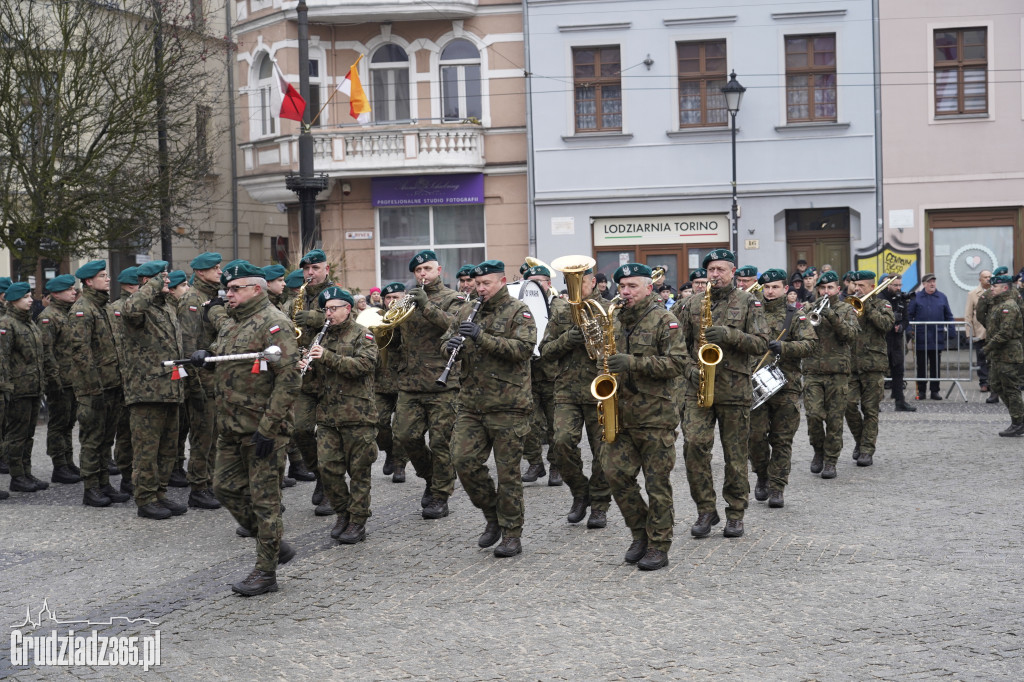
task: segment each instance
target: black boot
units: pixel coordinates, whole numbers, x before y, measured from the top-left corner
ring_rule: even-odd
[[[122,476],[119,486],[121,492],[133,495],[135,487],[131,481],[129,476]]]
[[[292,463],[289,468],[288,476],[299,481],[303,481],[307,482],[316,480],[316,475],[308,469],[302,461],[297,461],[299,462]]]
[[[157,500],[157,504],[170,511],[173,516],[179,516],[185,514],[188,508],[186,505],[178,503],[165,497]]]
[[[25,476],[32,481],[35,485],[37,490],[45,490],[49,488],[49,483],[43,481],[34,476],[32,473],[27,473]]]
[[[439,519],[449,515],[449,509],[447,501],[436,498],[432,498],[430,504],[422,510],[422,517],[425,519]]]
[[[784,501],[784,495],[782,490],[771,490],[769,498],[769,508],[782,508],[785,506]]]
[[[281,489],[289,488],[294,487],[297,483],[296,479],[287,476],[283,476],[281,480],[281,484],[280,485]]]
[[[810,472],[813,474],[818,474],[822,472],[824,461],[824,456],[822,451],[816,451],[813,456],[812,461],[810,467]]]
[[[916,407],[914,407],[905,402],[905,400],[897,400],[895,403],[895,412],[916,412]]]
[[[349,521],[349,517],[347,513],[337,514],[336,522],[331,531],[331,538],[337,540],[347,526]]]
[[[82,480],[81,476],[77,475],[68,467],[62,464],[61,466],[55,467],[51,476],[51,482],[63,484],[73,484],[81,482]]]
[[[324,496],[322,480],[317,476],[315,488],[311,498],[311,505],[318,506],[323,502]]]
[[[757,473],[757,478],[754,490],[754,496],[757,501],[764,501],[768,499],[767,478],[766,474]]]
[[[668,565],[668,558],[666,552],[652,548],[648,548],[643,558],[637,564],[638,568],[646,571],[657,570]]]
[[[836,465],[833,463],[825,463],[821,472],[821,479],[831,479],[836,478],[837,472]]]
[[[558,468],[553,465],[550,465],[550,469],[548,475],[548,486],[554,487],[563,485],[563,479]]]
[[[121,473],[119,469],[112,459],[109,459],[106,465],[108,470],[108,476],[117,476]]]
[[[539,464],[530,464],[526,472],[522,474],[521,478],[522,482],[534,482],[547,473],[543,463]]]
[[[427,480],[424,491],[421,497],[421,508],[425,508],[431,504],[433,498],[431,492],[431,481]]]
[[[393,458],[391,452],[387,451],[385,453],[385,458],[382,469],[382,473],[386,476],[391,475],[394,471],[394,463]]]
[[[873,465],[873,454],[862,453],[857,462],[857,466],[862,467],[867,467]]]
[[[648,541],[646,535],[638,539],[633,540],[626,553],[624,559],[626,563],[635,564],[646,554]]]
[[[270,592],[274,592],[278,590],[278,585],[276,579],[276,572],[266,572],[255,569],[246,578],[239,582],[232,585],[232,590],[237,593],[243,596],[254,596]]]
[[[137,513],[139,517],[157,520],[162,520],[170,518],[172,514],[170,510],[156,502],[152,502],[138,508]]]
[[[478,546],[482,548],[490,547],[496,543],[501,536],[501,530],[497,521],[488,521],[484,531],[478,539]]]
[[[1000,431],[998,435],[1002,437],[1016,437],[1024,435],[1024,421],[1017,423],[1011,423],[1011,425],[1002,431]]]
[[[856,461],[860,458],[861,454],[860,448],[859,444],[856,444],[854,449],[853,454],[852,456],[854,461]]]
[[[97,507],[101,508],[110,506],[112,501],[109,497],[105,495],[101,488],[90,488],[85,490],[83,497],[83,504],[87,506]]]
[[[592,508],[590,516],[587,522],[587,527],[591,529],[596,529],[605,528],[607,524],[606,511],[602,510],[593,510]]]
[[[315,516],[331,516],[336,514],[330,501],[324,496],[322,500],[315,508],[314,512]]]
[[[10,482],[9,488],[11,492],[20,492],[33,493],[39,490],[34,482],[30,478],[23,476],[13,476]]]
[[[696,538],[701,538],[706,537],[710,534],[712,526],[716,525],[721,521],[717,511],[699,513],[698,518],[691,528],[691,535]]]
[[[199,490],[193,490],[190,494],[188,500],[188,506],[195,508],[212,510],[221,508],[220,502],[204,488]]]
[[[507,537],[493,550],[494,556],[501,558],[508,558],[522,553],[521,540],[517,537]]]
[[[392,477],[392,483],[404,483],[406,480],[406,469],[404,464],[400,466],[396,465],[393,472]]]
[[[350,522],[342,533],[339,535],[338,540],[341,544],[355,544],[364,540],[366,536],[364,524]]]
[[[122,492],[115,488],[109,483],[108,483],[100,488],[101,492],[114,503],[123,503],[128,502],[131,498],[130,494]]]
[[[574,498],[573,502],[567,517],[567,521],[574,524],[582,521],[585,516],[589,501],[585,498]]]
[[[170,487],[176,487],[181,488],[188,487],[189,485],[186,472],[181,468],[176,468],[171,474],[167,485]]]

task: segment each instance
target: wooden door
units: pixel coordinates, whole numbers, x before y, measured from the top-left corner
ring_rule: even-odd
[[[683,248],[670,246],[653,246],[642,248],[640,256],[642,262],[653,269],[660,266],[666,269],[665,283],[670,285],[674,291],[678,291],[678,285],[686,279],[680,279],[681,275],[680,264],[683,258]]]
[[[824,264],[829,264],[841,275],[850,269],[850,247],[848,235],[835,236],[797,235],[790,234],[787,244],[788,256],[788,272],[792,273],[796,268],[797,261],[802,259],[819,269]],[[758,264],[762,270],[773,266],[770,264]]]

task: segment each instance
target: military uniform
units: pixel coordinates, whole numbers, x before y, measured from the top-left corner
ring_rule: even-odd
[[[0,434],[0,472],[9,474],[9,461],[7,455],[7,440],[8,434],[6,426],[6,410],[11,398],[13,387],[10,362],[13,333],[0,325],[0,425],[3,425],[3,430]],[[4,304],[0,304],[0,322],[1,324],[6,311],[2,309]]]
[[[542,357],[531,358],[531,383],[534,406],[531,418],[531,428],[524,444],[524,459],[532,466],[538,467],[538,474],[543,475],[542,447],[544,443],[549,444],[548,462],[551,467],[557,469],[553,477],[557,483],[559,474],[557,460],[551,455],[551,445],[553,441],[555,400],[554,401],[555,382],[558,372],[558,365]],[[555,297],[549,301],[549,320],[560,313],[569,309],[568,303],[559,297]]]
[[[301,391],[295,400],[293,411],[293,428],[287,456],[294,466],[299,456],[307,469],[315,474],[318,470],[317,441],[315,433],[317,395],[322,391],[319,382],[315,375],[308,373],[302,379]],[[318,297],[321,292],[332,284],[329,275],[321,284],[308,284],[301,298],[305,314],[298,327],[303,333],[297,342],[304,346],[311,344],[324,325],[325,319],[323,311],[318,302]],[[295,319],[295,307],[301,299],[297,295],[291,300],[287,317],[291,320]]]
[[[987,310],[988,315],[984,322],[986,330],[986,352],[990,365],[990,387],[1006,403],[1011,419],[1011,427],[1000,434],[1009,436],[1024,435],[1024,401],[1019,388],[1024,382],[1021,371],[1021,364],[1024,360],[1024,348],[1022,344],[1022,313],[1016,293],[1011,290],[989,298]]]
[[[398,400],[398,388],[397,375],[403,368],[396,367],[403,357],[400,352],[392,353],[386,348],[378,352],[373,384],[376,415],[376,445],[378,450],[385,452],[387,462],[394,466],[395,444],[392,424]],[[396,328],[393,333],[397,336],[402,332]],[[397,338],[392,342],[399,345]],[[399,456],[403,461],[407,461],[405,457]]]
[[[184,405],[188,420],[189,440],[188,482],[193,492],[198,493],[211,489],[215,449],[217,408],[214,398],[214,378],[212,369],[198,368],[191,373],[187,383],[187,397]],[[197,275],[190,290],[178,301],[178,317],[181,328],[183,357],[190,357],[193,352],[200,349],[209,349],[216,337],[217,331],[213,324],[204,318],[204,305],[219,294],[218,287],[205,281]]]
[[[75,468],[72,434],[77,408],[72,381],[77,364],[70,338],[69,313],[72,303],[51,298],[51,302],[40,314],[37,321],[43,332],[43,340],[48,352],[52,355],[57,367],[57,379],[46,387],[47,405],[49,416],[47,427],[47,453],[53,463],[54,481],[63,467],[73,472]]]
[[[127,492],[129,487],[126,482],[130,483],[133,478],[133,468],[134,452],[131,439],[130,412],[124,401],[124,392],[120,389],[117,406],[114,408],[117,415],[116,431],[114,453],[114,460],[121,473],[121,488]],[[109,302],[107,310],[107,316],[118,359],[118,366],[124,368],[127,364],[127,360],[124,354],[124,340],[123,307],[130,294],[122,289],[120,297],[115,301]]]
[[[859,466],[871,466],[874,457],[879,421],[879,406],[884,394],[884,379],[889,367],[886,334],[893,328],[895,319],[891,304],[886,299],[873,296],[864,301],[863,315],[859,317],[859,334],[854,341],[857,351],[851,354],[851,372],[846,409],[846,420],[856,445],[855,455]]]

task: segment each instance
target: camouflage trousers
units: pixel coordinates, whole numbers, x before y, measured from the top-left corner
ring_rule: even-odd
[[[7,408],[10,398],[10,394],[3,391],[0,395],[0,428],[3,428],[0,432],[0,463],[5,467],[9,467],[9,462],[7,454],[7,430],[5,421]]]
[[[394,454],[396,469],[404,468],[407,457],[411,460],[417,475],[430,483],[431,496],[442,501],[448,500],[453,491],[456,475],[450,443],[456,419],[456,391],[450,390],[437,393],[429,393],[400,391],[398,395],[394,431],[396,450]],[[424,435],[429,435],[429,446],[424,440]]]
[[[183,404],[179,410],[179,424],[177,444],[177,451],[173,470],[184,469],[185,463],[185,449],[190,429],[188,406]]]
[[[168,481],[176,462],[179,428],[179,405],[175,403],[137,403],[129,406],[134,456],[133,473],[135,503],[140,507],[166,497]]]
[[[531,465],[539,465],[543,463],[542,454],[542,447],[544,443],[551,443],[553,439],[554,423],[554,381],[536,381],[532,383],[533,409],[530,432],[527,436],[524,443],[524,459]],[[549,449],[548,459],[550,464],[555,464]]]
[[[216,429],[217,407],[213,397],[204,394],[199,396],[193,395],[187,399],[184,407],[188,415],[189,435],[188,481],[192,490],[199,491],[211,487],[216,449]]]
[[[530,427],[528,414],[515,412],[479,413],[460,410],[456,419],[451,441],[452,453],[458,477],[474,506],[482,510],[488,522],[497,521],[505,537],[521,537],[524,515],[524,506],[520,464],[522,457],[523,441]],[[498,476],[497,486],[490,476],[487,464],[492,447]]]
[[[394,436],[392,424],[397,405],[398,393],[375,393],[375,403],[377,411],[376,438],[376,444],[378,451],[383,451],[389,456],[394,455]],[[399,457],[403,464],[409,460]]]
[[[635,541],[647,536],[648,547],[668,552],[673,536],[674,510],[671,474],[676,462],[675,442],[676,434],[673,428],[648,428],[620,431],[613,443],[606,443],[603,450],[606,477],[617,505]],[[643,470],[647,501],[641,495],[636,476]]]
[[[47,426],[47,453],[55,467],[74,465],[72,432],[76,418],[77,406],[73,388],[69,386],[47,392],[48,421]]]
[[[109,483],[109,476],[107,465],[115,439],[120,406],[123,399],[122,388],[105,389],[100,395],[79,396],[77,403],[77,416],[79,424],[80,458],[81,473],[86,489],[103,486]]]
[[[611,501],[611,490],[604,472],[604,443],[602,439],[602,427],[598,424],[597,403],[559,403],[554,406],[554,433],[548,456],[552,465],[558,467],[574,498],[590,500],[592,510],[607,511]],[[579,445],[585,427],[592,454],[591,473],[589,478],[583,473],[583,462]]]
[[[4,427],[4,435],[11,478],[31,474],[31,456],[34,440],[35,427],[38,419],[41,402],[40,397],[19,397],[9,399],[6,409]]]
[[[879,420],[879,406],[884,394],[884,372],[859,372],[851,375],[848,387],[847,400],[845,414],[846,422],[861,453],[873,455],[875,451]]]
[[[989,362],[990,378],[990,388],[1006,405],[1013,423],[1019,423],[1024,421],[1024,403],[1019,388],[1023,382],[1021,369],[1022,365],[1014,363],[1007,363],[996,360],[990,356]]]
[[[788,483],[792,457],[792,444],[800,423],[800,391],[781,390],[750,414],[749,456],[752,469],[757,475],[767,477],[770,490],[783,491]]]
[[[297,452],[305,465],[311,472],[318,472],[317,440],[315,435],[316,415],[318,396],[304,392],[300,392],[293,403],[293,426],[289,454],[289,460],[293,462],[298,461],[292,458],[292,452]]]
[[[123,392],[119,398],[116,410],[117,414],[116,443],[114,450],[114,460],[121,473],[122,480],[133,480],[133,465],[134,453],[131,441],[130,410],[123,402]]]
[[[349,426],[335,427],[318,424],[317,433],[320,473],[324,493],[336,514],[348,513],[350,522],[364,524],[370,516],[371,468],[377,457],[375,442],[375,428],[371,426]],[[346,474],[349,480],[346,485]]]
[[[252,434],[242,434],[221,432],[217,437],[213,486],[215,496],[231,514],[239,525],[254,534],[257,540],[257,557],[256,568],[263,571],[276,571],[281,538],[283,533],[279,463],[286,441],[284,437],[276,438],[274,450],[266,459],[255,457],[255,445],[251,442]]]
[[[700,407],[694,397],[687,400],[684,418],[684,458],[690,493],[699,513],[708,513],[716,511],[717,501],[711,466],[712,451],[717,423],[724,456],[724,477],[722,496],[726,503],[726,515],[728,519],[742,519],[748,504],[749,491],[748,468],[748,445],[750,430],[750,407],[746,405],[725,405],[715,404],[707,408]]]
[[[843,423],[847,400],[849,374],[811,374],[804,377],[804,402],[810,443],[815,453],[823,452],[825,462],[835,464],[840,456],[843,445]]]

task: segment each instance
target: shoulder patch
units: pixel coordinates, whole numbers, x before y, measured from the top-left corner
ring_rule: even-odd
[[[674,321],[670,321],[668,325],[669,329],[675,329],[679,327],[678,323]]]
[[[528,319],[532,319],[532,315],[530,312],[526,311],[525,310],[522,314],[524,318]]]
[[[1005,314],[1011,312],[1007,309],[1002,309],[1002,313],[1004,313]]]
[[[806,321],[806,316],[802,315],[797,318],[801,321]]]
[[[51,321],[47,318],[40,318],[40,322],[43,324],[47,324]]]
[[[82,317],[84,316],[84,312],[82,311],[78,311],[75,313],[76,317]]]
[[[753,304],[754,306],[759,308],[763,306],[762,305],[761,303],[757,298],[753,299]]]
[[[462,294],[458,295],[457,294],[456,298],[461,301],[463,301],[467,300],[467,297],[464,295],[460,295]]]
[[[0,335],[6,335],[7,331],[6,329],[0,329]]]
[[[121,311],[117,310],[119,311],[114,311],[114,313],[115,317],[119,317],[122,315]]]
[[[269,329],[269,333],[274,334],[280,331],[281,327],[280,326],[275,324]]]
[[[891,309],[892,306],[891,305],[887,300],[884,304],[885,307]]]
[[[374,338],[373,334],[369,333],[365,333],[364,335],[365,339],[372,341],[374,340]]]
[[[198,307],[194,305],[189,305],[188,307],[191,312],[196,312],[198,311]]]

